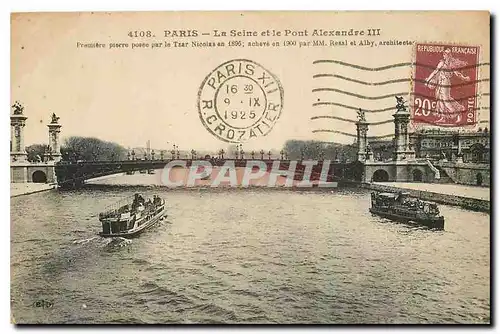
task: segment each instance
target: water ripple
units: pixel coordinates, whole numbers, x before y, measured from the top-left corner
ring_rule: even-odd
[[[120,197],[131,195],[139,189],[114,187],[110,189],[84,189],[71,192],[55,192],[12,198],[11,303],[16,322],[25,323],[233,323],[265,324],[280,323],[490,323],[490,244],[489,216],[452,207],[440,206],[446,220],[446,231],[438,232],[401,225],[373,216],[367,212],[370,196],[365,190],[337,189],[334,193],[277,191],[259,189],[240,191],[169,191],[161,188],[141,189],[148,196],[159,194],[166,197],[170,223],[162,224],[132,240],[119,238],[105,239],[96,236],[100,226],[95,214]],[[55,306],[48,312],[26,306],[40,299],[51,300]],[[46,209],[26,211],[25,207],[42,207]]]

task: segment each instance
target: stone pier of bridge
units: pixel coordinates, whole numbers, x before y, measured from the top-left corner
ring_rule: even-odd
[[[55,164],[61,160],[60,145],[60,132],[61,126],[58,121],[59,119],[54,113],[49,124],[47,124],[49,139],[45,155],[37,162],[28,161],[25,147],[24,134],[27,117],[24,113],[24,108],[18,101],[12,106],[13,112],[10,117],[11,125],[10,169],[10,175],[11,183],[31,183],[52,184],[56,183]]]
[[[397,97],[396,111],[393,115],[394,121],[394,150],[391,161],[376,161],[368,143],[367,136],[369,128],[362,111],[358,114],[357,131],[358,159],[363,165],[363,170],[361,182],[401,182],[448,183],[489,186],[490,180],[490,166],[486,164],[473,163],[432,161],[426,158],[417,158],[409,142],[409,131],[410,113],[407,109],[402,98]]]

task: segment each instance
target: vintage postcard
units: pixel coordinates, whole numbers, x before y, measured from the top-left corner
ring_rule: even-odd
[[[10,153],[11,206],[11,319],[14,324],[491,324],[490,247],[490,13],[483,11],[437,12],[282,12],[127,12],[11,13],[11,130]]]

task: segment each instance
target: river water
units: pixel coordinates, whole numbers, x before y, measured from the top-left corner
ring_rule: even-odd
[[[95,187],[74,191],[51,191],[11,199],[11,307],[16,323],[490,323],[490,234],[489,215],[441,205],[440,209],[446,220],[445,231],[433,231],[405,226],[369,214],[370,193],[361,189],[339,189],[320,191],[297,191],[272,189],[232,190],[210,189],[177,189],[116,187]],[[148,196],[158,194],[167,200],[168,219],[135,239],[106,239],[95,236],[101,229],[96,215],[109,205],[138,191]],[[51,308],[35,307],[34,303],[41,300],[52,302]],[[132,180],[147,175],[121,176]]]

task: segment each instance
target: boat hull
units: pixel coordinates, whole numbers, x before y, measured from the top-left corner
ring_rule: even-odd
[[[137,236],[148,229],[154,226],[161,220],[167,216],[165,213],[165,209],[163,209],[156,215],[151,218],[145,223],[133,229],[121,232],[115,233],[105,233],[101,232],[98,234],[102,237],[116,237],[131,238]]]
[[[391,220],[401,222],[406,224],[419,225],[425,226],[433,229],[437,229],[444,230],[444,217],[441,216],[429,219],[423,219],[416,217],[410,217],[399,215],[398,214],[376,209],[372,207],[369,210],[371,213]]]

